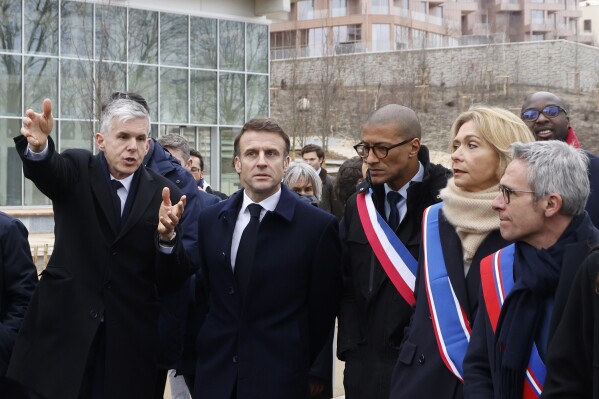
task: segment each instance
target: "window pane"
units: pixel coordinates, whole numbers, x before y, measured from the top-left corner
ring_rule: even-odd
[[[93,22],[92,5],[75,1],[66,1],[62,3],[61,20],[61,55],[74,56],[83,59],[91,59],[92,57]]]
[[[220,181],[220,191],[224,192],[230,195],[240,189],[240,184],[238,175],[235,170],[232,163],[233,157],[233,143],[235,138],[239,131],[238,129],[225,128],[221,128],[220,133],[220,137],[221,161],[220,166],[221,170]]]
[[[96,58],[100,60],[125,61],[126,33],[126,8],[122,7],[96,5]]]
[[[160,97],[160,113],[162,122],[170,122],[187,123],[187,95],[188,79],[187,70],[168,68],[161,68]]]
[[[25,3],[24,23],[25,23],[24,29],[26,44],[26,52],[31,53],[49,55],[57,55],[58,43],[58,2],[53,0],[26,0]]]
[[[21,36],[22,32],[21,25],[22,18],[21,17],[21,1],[4,1],[0,7],[0,21],[3,21],[0,25],[0,49],[7,51],[21,52]]]
[[[91,63],[88,61],[64,60],[61,63],[61,117],[66,118],[72,118],[93,119],[93,103],[91,94],[93,91]]]
[[[247,75],[247,116],[246,120],[259,116],[266,117],[268,116],[268,96],[269,92],[268,83],[268,77],[260,75]]]
[[[220,47],[219,51],[220,57],[220,69],[228,70],[243,71],[244,69],[244,57],[245,51],[244,42],[244,23],[240,22],[228,21],[221,20],[219,27],[219,35]]]
[[[14,142],[12,138],[20,133],[21,119],[10,119],[0,118],[0,206],[12,206],[21,205],[22,175],[22,164],[16,151]]]
[[[0,97],[0,115],[22,116],[21,103],[21,56],[0,55],[0,76],[3,76],[0,80],[0,93],[4,93]]]
[[[130,9],[129,12],[129,62],[139,62],[151,64],[156,64],[158,61],[158,13],[156,12],[134,9]]]
[[[244,99],[245,95],[244,84],[244,76],[241,74],[224,73],[220,75],[220,123],[227,125],[243,125],[244,121]]]
[[[61,152],[67,149],[76,148],[88,149],[89,151],[93,151],[93,122],[82,122],[60,121],[60,140],[59,151]]]
[[[191,66],[203,68],[216,69],[217,65],[217,29],[217,20],[204,18],[191,17],[190,36],[191,62]]]
[[[216,127],[198,127],[198,141],[195,148],[199,151],[203,158],[204,162],[204,179],[210,184],[211,180],[211,143],[212,133],[216,134]]]
[[[184,15],[161,13],[160,18],[160,57],[163,64],[182,66],[188,66],[188,17]]]
[[[192,123],[198,123],[215,124],[217,121],[217,73],[205,71],[191,71],[191,83],[190,90],[191,102],[190,111],[191,115],[190,118]]]
[[[158,121],[158,68],[156,67],[133,65],[129,67],[129,91],[136,92],[144,97],[150,109],[150,116],[152,121]]]
[[[51,201],[32,183],[30,179],[24,179],[24,201],[23,205],[27,206],[36,205],[51,205]]]
[[[37,57],[25,57],[25,72],[24,76],[25,92],[25,109],[31,108],[40,112],[43,100],[49,97],[53,102],[53,106],[57,107],[58,90],[57,89],[58,65],[57,60],[53,59]]]
[[[247,70],[253,72],[268,73],[268,25],[248,24],[247,27]]]
[[[100,62],[96,64],[96,92],[97,98],[100,103],[111,95],[112,92],[117,91],[125,91],[126,85],[126,65],[117,63]],[[98,106],[97,109],[98,115],[100,110]]]

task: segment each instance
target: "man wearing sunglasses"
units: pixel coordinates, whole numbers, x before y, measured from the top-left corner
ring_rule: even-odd
[[[549,92],[536,92],[526,97],[522,107],[521,118],[530,129],[538,140],[558,140],[563,141],[576,148],[580,148],[580,143],[574,130],[571,125],[566,105],[561,99],[554,94]],[[589,159],[589,176],[591,189],[586,208],[592,221],[595,226],[599,226],[599,206],[592,206],[599,203],[599,158],[588,152],[586,152]]]
[[[422,215],[425,208],[439,201],[439,191],[446,185],[450,172],[442,166],[430,164],[428,149],[421,144],[421,127],[417,116],[413,110],[399,105],[392,104],[381,108],[370,115],[362,129],[362,139],[354,148],[368,167],[368,178],[358,186],[358,192],[348,199],[340,233],[345,243],[345,251],[343,257],[344,279],[344,292],[339,315],[338,357],[345,362],[344,386],[347,399],[388,399],[392,372],[398,356],[398,350],[412,313],[411,302],[400,294],[395,284],[388,275],[384,256],[374,250],[379,248],[368,231],[369,219],[363,219],[365,200],[374,205],[370,209],[374,220],[382,220],[383,229],[395,240],[399,238],[409,257],[418,258],[420,248]]]

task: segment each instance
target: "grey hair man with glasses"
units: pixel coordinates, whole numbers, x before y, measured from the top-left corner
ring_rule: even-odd
[[[409,321],[412,313],[411,303],[399,293],[381,262],[381,257],[388,256],[372,249],[380,247],[369,232],[370,223],[365,216],[363,205],[368,199],[373,220],[381,220],[389,234],[398,237],[405,249],[406,256],[417,259],[420,250],[422,215],[425,208],[440,201],[439,192],[446,185],[450,172],[444,167],[430,163],[428,150],[421,142],[421,125],[413,109],[391,103],[373,112],[363,126],[361,140],[354,148],[368,167],[368,178],[358,186],[358,192],[348,199],[340,233],[345,243],[343,260],[344,276],[344,290],[339,317],[338,357],[345,362],[344,386],[347,399],[388,399],[392,372],[398,356],[398,349],[403,337],[403,332]]]
[[[567,143],[576,148],[580,148],[581,145],[573,128],[568,112],[568,108],[564,101],[554,94],[549,92],[536,92],[527,96],[522,106],[521,118],[534,134],[537,140],[559,140]],[[599,206],[592,206],[599,203],[599,158],[593,154],[586,152],[589,162],[588,170],[591,190],[586,206],[586,210],[595,226],[599,226]]]
[[[537,396],[544,390],[546,369],[544,361],[555,330],[562,317],[563,310],[576,272],[594,246],[599,245],[599,231],[593,225],[585,209],[589,193],[588,158],[583,152],[556,139],[523,144],[518,142],[512,145],[513,158],[500,181],[500,193],[491,204],[500,217],[500,233],[504,239],[514,243],[481,261],[481,291],[477,316],[470,339],[470,344],[464,363],[464,398],[521,398],[533,393]]]

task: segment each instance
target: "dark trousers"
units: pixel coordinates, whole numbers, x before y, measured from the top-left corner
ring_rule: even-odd
[[[101,322],[91,346],[83,378],[81,389],[79,395],[79,399],[105,399],[104,386],[105,374],[105,347],[106,343],[105,334],[105,324]]]

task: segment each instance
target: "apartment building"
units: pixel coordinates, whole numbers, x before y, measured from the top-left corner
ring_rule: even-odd
[[[582,16],[579,20],[578,28],[580,33],[586,36],[591,36],[591,44],[595,46],[599,44],[599,0],[588,0],[580,2],[580,7],[582,12]]]
[[[578,23],[581,13],[577,0],[350,0],[297,0],[292,2],[288,20],[271,24],[271,59],[320,56],[336,54],[444,47],[495,42],[511,42],[556,39],[565,39],[590,43],[591,35],[578,33]]]

